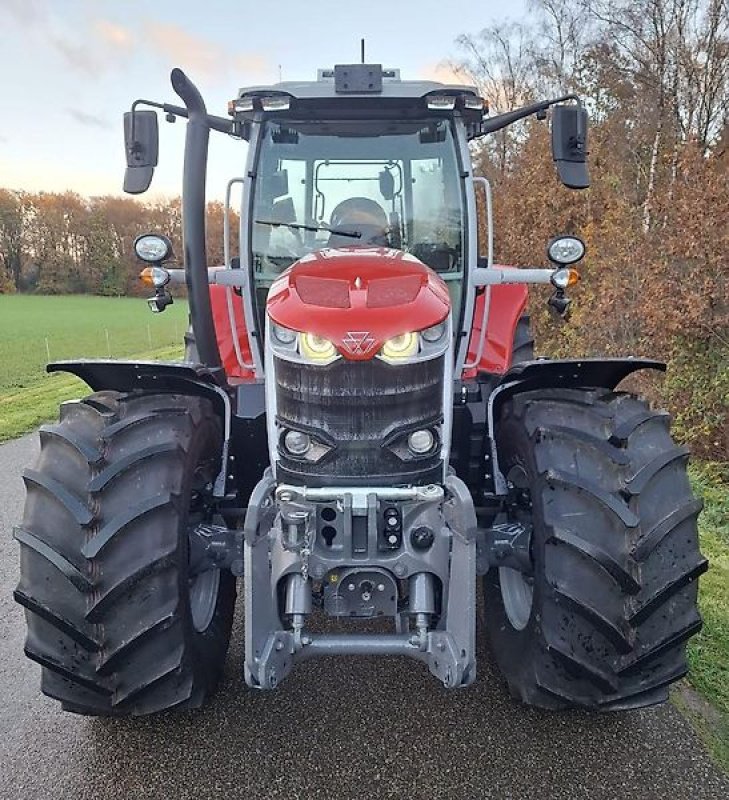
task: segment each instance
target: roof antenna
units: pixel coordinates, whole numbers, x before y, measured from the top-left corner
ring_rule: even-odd
[[[361,40],[361,63],[365,65],[365,40],[363,37]]]

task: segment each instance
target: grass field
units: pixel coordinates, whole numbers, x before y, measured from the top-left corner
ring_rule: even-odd
[[[0,441],[11,439],[56,416],[59,402],[84,394],[85,384],[67,375],[48,375],[44,368],[48,361],[81,357],[122,358],[181,358],[182,342],[187,323],[187,303],[178,299],[164,314],[151,314],[144,299],[76,296],[0,295]]]
[[[694,490],[704,499],[704,509],[700,519],[701,550],[710,561],[710,570],[700,578],[700,607],[704,622],[703,630],[689,643],[690,682],[712,705],[707,708],[695,703],[677,701],[693,720],[719,761],[729,772],[729,468],[725,465],[705,465],[691,468]]]

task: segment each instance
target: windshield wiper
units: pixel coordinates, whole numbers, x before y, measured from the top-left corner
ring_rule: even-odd
[[[254,223],[276,227],[284,226],[293,229],[310,231],[314,232],[323,231],[346,237],[357,238],[362,238],[362,233],[346,229],[324,225],[309,225],[296,223],[284,222],[256,219]]]

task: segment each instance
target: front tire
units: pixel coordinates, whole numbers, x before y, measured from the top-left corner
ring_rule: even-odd
[[[529,517],[533,525],[531,547],[532,577],[507,569],[491,569],[484,579],[488,636],[493,652],[512,694],[526,703],[546,708],[578,707],[618,711],[665,701],[669,684],[686,674],[685,642],[702,627],[697,607],[697,578],[708,567],[698,548],[697,517],[702,504],[693,497],[686,471],[687,453],[671,441],[666,413],[652,411],[637,397],[598,389],[550,389],[521,394],[505,402],[496,433],[501,470],[513,484],[511,514],[517,522]]]
[[[230,634],[235,597],[235,580],[228,572],[203,573],[192,579],[188,567],[188,526],[205,513],[203,497],[220,466],[221,426],[208,400],[185,396],[101,392],[62,406],[59,424],[41,427],[41,453],[36,470],[26,470],[27,497],[22,525],[15,532],[21,547],[21,579],[14,598],[25,607],[27,624],[26,655],[42,666],[42,692],[59,700],[67,710],[94,715],[143,715],[167,709],[198,707],[213,690],[221,673]]]

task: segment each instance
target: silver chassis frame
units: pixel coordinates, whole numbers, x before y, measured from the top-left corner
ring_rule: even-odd
[[[251,495],[244,530],[245,642],[244,674],[247,684],[257,689],[275,689],[297,663],[320,655],[404,655],[423,662],[446,688],[465,686],[475,681],[476,569],[476,514],[467,486],[453,474],[447,477],[444,487],[433,486],[399,490],[388,487],[368,487],[354,491],[344,486],[316,489],[316,499],[339,500],[354,515],[368,516],[371,523],[373,503],[378,499],[400,500],[400,491],[415,503],[415,517],[439,524],[433,546],[423,553],[414,550],[403,534],[403,546],[396,551],[355,562],[321,552],[313,545],[306,566],[316,581],[326,577],[330,569],[380,570],[389,572],[394,579],[405,579],[426,573],[439,579],[442,587],[441,609],[435,626],[421,628],[418,633],[404,631],[405,611],[395,617],[397,632],[389,634],[312,634],[302,627],[285,630],[281,617],[278,586],[283,579],[303,573],[301,553],[284,546],[281,518],[281,507],[314,491],[300,487],[296,496],[291,494],[294,487],[278,486],[269,469]],[[306,576],[303,583],[310,589]]]

